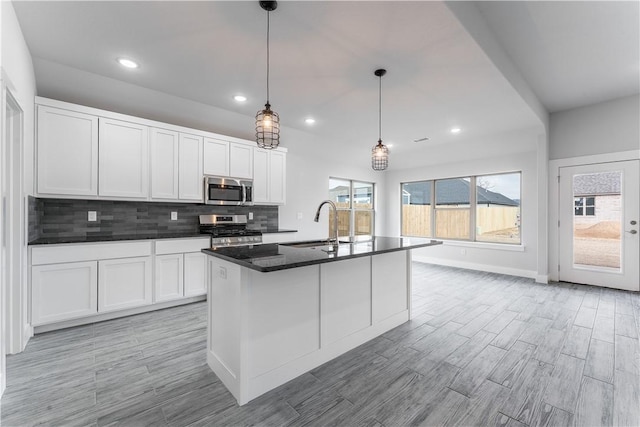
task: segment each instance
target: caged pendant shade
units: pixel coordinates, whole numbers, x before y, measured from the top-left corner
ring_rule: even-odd
[[[262,8],[267,11],[267,47],[266,51],[267,61],[266,84],[266,101],[265,108],[257,112],[255,128],[257,145],[262,148],[271,149],[278,147],[280,136],[280,129],[279,116],[275,111],[271,110],[271,106],[269,102],[269,32],[270,22],[269,18],[270,12],[277,8],[277,1],[260,1],[259,3]]]
[[[373,170],[386,170],[388,166],[389,154],[388,148],[382,143],[381,134],[381,107],[382,103],[381,96],[381,84],[382,78],[386,73],[386,69],[379,69],[374,72],[375,75],[379,77],[379,136],[378,143],[372,148],[371,159],[371,163]]]

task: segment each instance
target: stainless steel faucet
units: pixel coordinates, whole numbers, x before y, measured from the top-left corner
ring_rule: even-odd
[[[333,211],[334,217],[334,224],[335,238],[329,238],[328,240],[329,242],[333,241],[333,248],[337,251],[339,239],[338,221],[338,217],[337,206],[333,201],[329,200],[325,200],[318,206],[316,214],[314,220],[315,222],[319,222],[319,218],[321,209],[325,204],[329,204]]]

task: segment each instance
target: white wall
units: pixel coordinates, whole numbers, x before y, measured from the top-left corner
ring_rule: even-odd
[[[496,135],[484,140],[462,143],[438,149],[437,145],[423,167],[397,171],[388,171],[386,178],[387,196],[385,218],[385,234],[395,236],[400,235],[400,221],[401,207],[400,184],[404,182],[517,171],[522,171],[522,206],[521,214],[523,251],[495,249],[495,245],[474,244],[469,242],[462,247],[454,243],[414,250],[414,259],[441,264],[537,278],[538,256],[538,180],[537,151],[539,132],[532,130]],[[460,155],[450,155],[457,150]]]
[[[549,156],[550,160],[637,150],[640,146],[640,96],[636,95],[551,114],[550,119],[550,138]]]
[[[329,177],[346,178],[376,183],[376,234],[381,234],[384,229],[384,208],[385,202],[384,172],[373,171],[370,166],[370,150],[365,150],[358,158],[340,158],[337,154],[332,152],[328,153],[323,150],[322,140],[298,133],[293,132],[295,143],[288,144],[287,167],[287,204],[279,208],[280,227],[300,230],[295,239],[311,239],[328,237],[328,220],[327,207],[323,207],[319,223],[312,222],[319,204],[329,196],[328,191]],[[297,219],[298,213],[302,213],[302,219]]]
[[[26,205],[26,194],[33,194],[34,125],[34,115],[35,77],[32,61],[11,2],[2,1],[0,5],[2,9],[1,24],[1,45],[2,83],[15,99],[23,113],[22,139],[23,141],[21,170],[14,171],[12,180],[19,181],[22,177],[22,208]],[[13,231],[20,230],[16,245],[10,248],[10,260],[14,266],[7,296],[10,308],[6,332],[8,337],[8,352],[13,353],[22,351],[31,333],[27,319],[27,279],[26,256],[27,252],[26,239],[26,213],[24,207],[19,216],[9,225]],[[20,152],[13,155],[20,156]]]

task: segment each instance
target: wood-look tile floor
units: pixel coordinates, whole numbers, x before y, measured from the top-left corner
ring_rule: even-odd
[[[299,377],[240,408],[205,363],[205,302],[41,335],[32,338],[25,352],[7,358],[8,386],[1,402],[1,426],[61,425],[194,426],[242,425],[339,426],[366,425],[489,426],[561,426],[640,425],[640,294],[571,284],[539,285],[528,279],[414,263],[413,319],[378,338]]]

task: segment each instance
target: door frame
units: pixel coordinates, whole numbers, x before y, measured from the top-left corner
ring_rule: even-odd
[[[640,159],[640,149],[621,152],[577,157],[553,160],[549,161],[549,209],[548,213],[549,227],[548,262],[549,268],[549,277],[550,281],[559,281],[559,276],[558,270],[559,262],[559,232],[558,228],[559,214],[559,184],[560,168],[565,167],[587,165],[629,160],[636,160]]]

